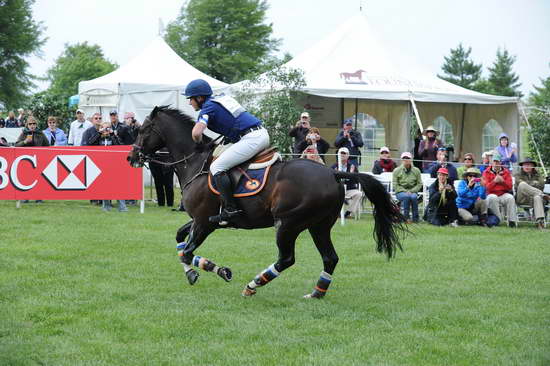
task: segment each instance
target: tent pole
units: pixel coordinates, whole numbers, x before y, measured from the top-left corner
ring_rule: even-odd
[[[417,107],[414,100],[412,93],[409,94],[409,99],[412,105],[413,109],[417,122],[418,125],[421,131],[424,131],[424,129],[418,112]]]
[[[464,133],[465,115],[466,105],[464,102],[462,105],[462,113],[461,124],[460,139],[460,143],[458,151],[458,160],[460,160],[460,158],[463,154],[463,137]]]
[[[544,176],[547,176],[548,174],[541,156],[538,146],[533,137],[531,133],[530,133],[529,134],[531,139],[534,147],[536,151],[538,158],[544,173]],[[532,128],[529,122],[522,103],[520,102],[522,101],[518,101],[517,106],[519,111],[523,117],[527,125],[529,132],[530,132]]]
[[[357,130],[358,110],[358,98],[355,98],[355,122],[354,129]]]

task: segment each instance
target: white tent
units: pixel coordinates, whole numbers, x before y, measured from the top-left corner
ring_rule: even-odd
[[[385,141],[373,141],[372,150],[385,144],[393,150],[411,150],[411,115],[415,114],[424,126],[431,125],[442,117],[451,125],[456,153],[472,152],[479,157],[482,149],[482,129],[490,119],[495,119],[514,141],[519,142],[517,98],[488,95],[462,88],[438,78],[425,71],[397,50],[386,49],[379,41],[363,14],[353,17],[334,32],[288,62],[285,66],[304,70],[307,98],[300,102],[312,117],[312,124],[321,128],[322,135],[330,142],[334,141],[334,137],[343,119],[355,118],[358,129],[374,120],[384,127]],[[232,86],[238,89],[243,83]]]
[[[188,104],[187,100],[180,94],[182,89],[193,79],[201,78],[209,82],[215,91],[228,85],[199,71],[177,55],[165,42],[161,37],[157,37],[139,54],[127,63],[111,73],[95,79],[79,82],[79,93],[80,99],[79,106],[88,116],[92,113],[99,112],[106,117],[111,109],[117,109],[120,113],[135,112],[137,121],[142,121],[150,113],[151,109],[158,105],[170,105],[192,115],[195,113]]]

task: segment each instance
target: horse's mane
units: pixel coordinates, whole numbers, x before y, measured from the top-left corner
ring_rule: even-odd
[[[151,113],[150,118],[151,120],[155,118],[159,113],[164,113],[172,117],[192,126],[194,125],[194,121],[193,118],[186,114],[175,108],[170,108],[170,106],[168,105],[165,105],[161,106],[156,106]]]

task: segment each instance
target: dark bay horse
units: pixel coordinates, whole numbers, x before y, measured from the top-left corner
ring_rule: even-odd
[[[298,159],[285,162],[277,162],[271,168],[267,182],[261,192],[253,196],[239,198],[238,203],[245,214],[231,225],[236,228],[251,229],[276,226],[276,242],[279,252],[277,261],[260,273],[246,286],[242,294],[247,297],[255,294],[257,289],[279,276],[281,272],[293,265],[295,261],[295,242],[299,234],[307,228],[323,260],[323,271],[312,293],[305,296],[319,298],[324,296],[331,282],[338,258],[331,239],[331,229],[337,220],[344,201],[344,188],[341,179],[357,179],[367,197],[374,205],[374,235],[377,251],[386,253],[390,259],[401,246],[399,234],[405,230],[402,216],[382,184],[369,175],[334,171],[316,162],[304,159]],[[212,158],[213,143],[206,137],[208,149],[198,151],[190,135],[195,122],[188,116],[177,110],[164,106],[154,108],[141,127],[135,144],[127,159],[133,167],[140,167],[160,148],[167,147],[175,163],[175,169],[181,185],[184,205],[192,220],[180,228],[176,236],[178,252],[189,283],[193,285],[198,280],[198,273],[192,265],[217,274],[225,280],[230,282],[232,275],[230,268],[218,266],[213,262],[193,253],[219,225],[209,221],[209,217],[218,215],[221,203],[220,198],[209,190],[207,182],[208,168]]]

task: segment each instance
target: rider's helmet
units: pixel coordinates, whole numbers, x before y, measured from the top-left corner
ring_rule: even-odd
[[[202,79],[197,79],[190,82],[185,88],[184,95],[188,98],[199,96],[209,96],[213,94],[212,88],[210,87],[209,83]]]

